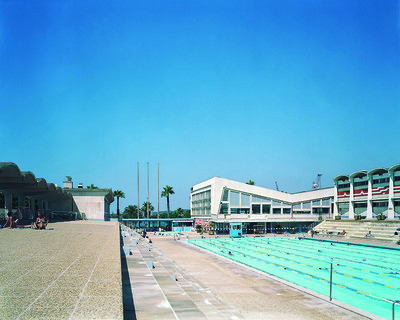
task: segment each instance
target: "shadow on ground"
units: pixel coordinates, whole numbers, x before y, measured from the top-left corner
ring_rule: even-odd
[[[132,290],[130,283],[130,279],[126,257],[123,251],[123,239],[120,234],[120,244],[121,266],[122,286],[123,308],[123,315],[124,319],[128,319],[137,320],[136,316],[134,303],[133,299]]]

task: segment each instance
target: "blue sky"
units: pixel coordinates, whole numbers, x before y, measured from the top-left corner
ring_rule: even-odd
[[[160,163],[160,186],[172,185],[176,193],[171,199],[171,208],[189,208],[189,187],[214,175],[245,182],[251,179],[261,186],[274,189],[276,180],[281,189],[290,192],[309,190],[318,173],[322,173],[322,187],[331,186],[335,176],[399,163],[400,75],[400,1],[328,1],[307,0],[243,1],[108,1],[0,0],[0,124],[1,161],[13,161],[23,170],[29,170],[51,182],[61,184],[65,175],[71,175],[74,182],[122,190],[127,194],[120,207],[137,203],[136,165],[140,163],[141,203],[146,200],[146,163],[150,162],[150,201],[157,207],[157,163]],[[166,210],[165,198],[160,199],[160,210]]]

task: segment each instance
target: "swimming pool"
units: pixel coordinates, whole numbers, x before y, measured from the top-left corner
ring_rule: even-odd
[[[339,242],[307,238],[262,237],[260,238],[246,238],[232,239],[226,238],[204,239],[189,239],[189,243],[275,276],[328,297],[345,303],[387,319],[392,319],[393,300],[400,300],[400,249]],[[395,319],[400,319],[400,307],[395,303]],[[332,274],[332,290],[329,282]]]
[[[176,232],[157,232],[159,231],[153,233],[156,235],[184,235],[184,233]]]

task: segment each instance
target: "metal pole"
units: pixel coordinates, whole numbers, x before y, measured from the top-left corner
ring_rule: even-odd
[[[147,162],[147,219],[149,219],[149,162]]]
[[[332,282],[333,266],[333,258],[331,258],[330,276],[330,301],[332,301]]]
[[[159,219],[159,162],[158,164],[158,180],[157,195],[157,219]]]
[[[399,303],[400,302],[399,300],[395,300],[394,302],[393,300],[392,309],[392,320],[395,320],[395,304]]]
[[[137,216],[138,220],[140,218],[140,214],[139,207],[140,209],[139,196],[139,162],[137,162],[137,193],[138,199],[137,214]]]

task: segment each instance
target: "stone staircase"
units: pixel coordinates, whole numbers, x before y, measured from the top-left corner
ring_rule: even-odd
[[[342,232],[344,229],[348,233],[344,236],[340,236],[338,237],[351,238],[366,238],[365,236],[370,230],[373,236],[373,239],[386,241],[397,242],[399,241],[399,236],[395,236],[394,233],[396,229],[400,227],[400,222],[389,221],[353,220],[345,221],[347,220],[326,220],[315,228],[319,235],[330,237],[328,236],[333,236],[337,237],[338,232]]]
[[[138,234],[122,225],[122,233],[125,251],[129,251],[130,255],[126,256],[127,262],[132,264],[129,271],[136,316],[137,319],[233,319],[244,319],[240,312],[217,297],[214,293],[193,277],[185,270],[178,265],[154,245],[149,243],[148,240],[143,238]],[[151,290],[154,297],[150,298],[154,301],[149,304],[149,299],[143,299],[143,290],[147,291]],[[140,284],[144,282],[146,286]]]

